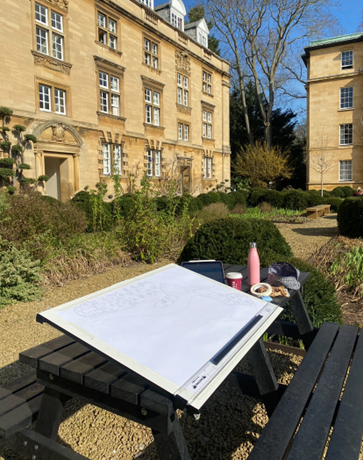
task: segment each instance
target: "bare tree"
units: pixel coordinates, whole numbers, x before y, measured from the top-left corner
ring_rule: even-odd
[[[328,25],[335,25],[336,21],[332,16],[328,8],[331,0],[199,0],[199,4],[203,5],[208,19],[213,22],[221,42],[226,44],[228,51],[226,57],[230,58],[232,66],[237,72],[242,105],[244,109],[247,131],[252,145],[253,140],[250,132],[245,95],[245,79],[253,77],[258,97],[259,108],[264,124],[265,142],[271,146],[271,117],[276,96],[276,90],[283,89],[289,94],[287,90],[289,79],[296,81],[304,82],[302,68],[297,68],[296,64],[300,65],[300,56],[302,49],[302,45],[307,39],[320,36],[326,29]]]
[[[314,151],[309,153],[309,164],[316,172],[320,173],[321,185],[321,197],[323,194],[324,174],[331,169],[334,165],[334,160],[333,155],[329,153],[328,149],[329,141],[329,137],[324,134],[324,129],[321,129],[316,135],[314,147]]]

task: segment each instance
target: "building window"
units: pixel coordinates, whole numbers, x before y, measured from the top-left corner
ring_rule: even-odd
[[[207,38],[205,34],[201,32],[198,32],[198,41],[202,46],[207,47]]]
[[[342,52],[341,53],[341,68],[344,69],[352,69],[353,67],[353,51],[344,51]]]
[[[122,168],[121,167],[121,145],[116,144],[102,143],[103,163],[103,175],[109,175],[114,174],[121,175]]]
[[[348,87],[350,88],[340,88],[340,109],[341,109],[353,108],[353,87]]]
[[[145,101],[145,123],[154,125],[155,126],[160,126],[160,93],[149,89],[144,89]]]
[[[177,76],[177,103],[186,106],[190,105],[189,104],[189,78],[178,73]]]
[[[212,158],[206,157],[204,157],[203,162],[203,178],[206,179],[211,179],[212,177]]]
[[[149,149],[147,152],[147,175],[150,177],[160,177],[161,175],[161,151],[157,150],[153,150]]]
[[[340,126],[340,145],[349,145],[353,143],[353,125],[351,124],[343,124],[341,125]]]
[[[210,94],[211,94],[211,74],[207,72],[203,71],[203,84],[202,86],[203,92]]]
[[[66,115],[66,92],[65,90],[50,86],[49,85],[39,84],[39,110],[47,112],[53,112],[62,115]]]
[[[118,39],[117,32],[117,21],[106,15],[104,13],[98,12],[98,41],[103,44],[110,47],[112,49],[117,50],[117,43]]]
[[[159,58],[158,54],[159,48],[158,44],[157,44],[146,38],[144,38],[144,62],[146,65],[151,66],[156,69],[160,68],[159,67]]]
[[[35,3],[36,38],[36,45],[37,51],[43,54],[50,55],[59,60],[64,60],[64,44],[63,21],[63,16],[60,14],[40,4]]]
[[[352,181],[352,161],[350,160],[346,160],[342,161],[339,161],[339,181]]]
[[[178,123],[178,140],[190,141],[189,140],[189,125],[184,123]]]
[[[147,6],[152,9],[153,7],[153,5],[152,0],[139,0],[141,4],[142,3],[145,4]]]
[[[183,30],[183,19],[179,16],[177,15],[173,12],[171,12],[171,24],[175,27],[181,30]]]
[[[117,77],[107,73],[103,71],[99,71],[100,102],[100,110],[102,113],[106,113],[117,116],[120,116],[120,79]]]
[[[204,110],[203,111],[203,137],[210,139],[212,138],[212,113],[208,111]]]

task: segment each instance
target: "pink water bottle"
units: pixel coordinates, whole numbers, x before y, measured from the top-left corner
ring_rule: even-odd
[[[260,263],[259,256],[257,250],[257,244],[254,242],[250,244],[250,251],[248,257],[247,265],[248,275],[248,284],[251,286],[255,284],[260,283]]]

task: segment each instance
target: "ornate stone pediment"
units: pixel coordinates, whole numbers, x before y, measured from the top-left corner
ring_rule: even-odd
[[[45,0],[49,3],[56,6],[65,11],[68,12],[68,10],[69,0]]]
[[[34,50],[31,51],[34,57],[34,62],[36,65],[40,65],[56,71],[64,73],[64,74],[69,75],[72,64],[71,64],[67,62],[56,59],[51,56],[45,55]]]
[[[37,138],[37,143],[48,143],[63,144],[75,146],[79,146],[83,143],[81,138],[74,128],[65,123],[53,121],[54,122],[48,122],[39,126],[35,128],[33,133]]]
[[[176,70],[177,70],[186,74],[191,75],[191,69],[190,58],[188,52],[181,50],[176,50],[175,53],[175,58]]]

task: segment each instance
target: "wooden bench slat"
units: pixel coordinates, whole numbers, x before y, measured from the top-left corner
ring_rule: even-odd
[[[361,404],[363,400],[363,334],[361,331],[357,344],[349,374],[334,426],[333,432],[326,457],[326,460],[356,460],[359,456],[363,432],[363,413]]]
[[[39,345],[23,352],[19,353],[19,361],[24,364],[27,364],[35,368],[36,368],[38,360],[39,359],[52,353],[75,342],[74,340],[67,336],[63,335],[44,344]]]
[[[141,378],[130,374],[127,375],[118,380],[111,385],[110,392],[111,396],[118,398],[136,405],[139,403],[139,397],[146,389],[144,382]]]
[[[287,460],[320,460],[322,456],[331,426],[333,418],[349,364],[351,356],[356,340],[358,328],[351,326],[342,326],[339,332],[329,357],[323,371],[298,431],[288,456]]]
[[[126,374],[126,370],[120,366],[118,366],[112,363],[107,363],[85,375],[84,379],[84,383],[86,387],[91,388],[106,394],[110,394],[110,385],[117,380],[121,376]]]
[[[264,430],[258,442],[255,446],[250,455],[248,460],[257,460],[264,458],[271,460],[281,460],[284,455],[299,422],[309,397],[336,336],[339,326],[338,324],[328,323],[324,323],[318,333],[296,373],[283,395],[270,420]]]
[[[12,410],[28,401],[29,400],[41,394],[44,390],[44,386],[38,383],[35,383],[19,391],[15,394],[12,394],[6,398],[2,400],[0,407],[0,416],[12,411]]]
[[[19,406],[10,412],[0,417],[0,437],[5,438],[5,439],[11,436],[18,431],[26,427],[36,419],[39,411],[42,395],[39,395],[26,403]]]
[[[36,371],[33,371],[19,378],[6,385],[2,388],[10,393],[15,393],[20,390],[36,382],[37,378],[36,377]]]
[[[89,373],[103,364],[107,362],[105,358],[94,352],[91,352],[83,356],[62,366],[60,372],[61,377],[62,377],[80,384],[82,384],[84,379],[85,374]]]
[[[90,350],[83,345],[76,342],[48,356],[46,356],[39,361],[39,369],[49,372],[52,374],[59,376],[60,372],[60,367],[87,353],[90,353]]]

